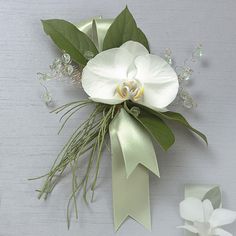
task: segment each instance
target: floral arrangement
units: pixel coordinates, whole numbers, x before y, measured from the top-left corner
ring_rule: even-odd
[[[82,108],[90,106],[93,110],[86,120],[76,130],[58,156],[50,170],[44,177],[46,181],[39,191],[39,198],[46,198],[66,170],[70,170],[72,178],[72,191],[68,205],[68,225],[70,204],[74,205],[75,213],[78,218],[77,205],[77,196],[79,192],[83,192],[83,198],[87,202],[88,189],[91,189],[93,198],[99,172],[103,149],[106,144],[106,139],[109,135],[112,161],[112,182],[114,221],[115,231],[119,228],[123,221],[129,216],[150,229],[151,225],[149,194],[149,171],[159,177],[159,170],[153,142],[157,143],[165,152],[175,143],[175,137],[169,123],[176,123],[195,133],[207,143],[206,136],[192,127],[180,113],[170,111],[167,107],[175,101],[181,101],[187,109],[193,107],[195,103],[184,87],[184,83],[194,71],[186,63],[182,66],[174,68],[171,52],[168,48],[162,57],[150,53],[148,41],[145,35],[138,27],[127,6],[115,19],[108,19],[96,18],[81,22],[78,26],[66,21],[57,19],[43,20],[42,24],[45,32],[63,53],[62,58],[56,59],[50,67],[51,73],[40,73],[40,80],[45,89],[44,100],[49,104],[53,100],[44,82],[53,78],[67,77],[76,83],[81,83],[83,89],[88,94],[88,99],[72,102],[58,108],[53,112],[58,113],[64,112],[61,119],[65,119],[61,129],[72,116]],[[78,175],[81,158],[86,158],[87,166],[83,177]],[[199,45],[192,55],[189,61],[194,62],[197,57],[201,57],[202,53],[201,45]]]

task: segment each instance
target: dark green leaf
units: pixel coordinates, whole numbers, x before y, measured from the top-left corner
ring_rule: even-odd
[[[136,120],[140,122],[143,126],[151,135],[154,139],[156,141],[157,141],[164,150],[168,150],[173,144],[175,142],[175,138],[173,133],[170,128],[166,125],[164,121],[158,117],[142,109],[141,108],[140,112],[138,116],[136,114],[132,113],[130,109],[127,106],[126,109]]]
[[[142,44],[149,50],[148,42],[146,37],[142,31],[138,28],[134,19],[127,7],[115,18],[115,19],[109,28],[105,37],[103,44],[103,50],[106,50],[112,48],[119,47],[124,43],[130,40],[136,41],[141,43]]]
[[[79,30],[78,30],[76,26],[75,26],[69,22],[62,20],[56,19],[52,19],[50,20],[43,20],[42,22],[45,33],[51,37],[51,38],[58,47],[60,49],[65,51],[70,54],[71,58],[77,63],[84,65],[86,65],[87,61],[87,60],[84,55],[87,51],[92,52],[95,56],[98,52],[94,44],[89,38],[88,36]]]
[[[148,41],[145,35],[139,27],[137,30],[137,39],[139,39],[134,41],[137,41],[144,45],[148,50],[149,51],[150,51]]]
[[[213,188],[206,193],[202,200],[203,200],[203,201],[207,199],[211,201],[212,204],[214,209],[219,208],[221,205],[221,200],[222,202],[221,196],[221,192],[219,187],[217,186]]]
[[[169,112],[162,112],[164,113],[158,112],[157,114],[158,116],[168,120],[171,120],[177,122],[182,125],[183,125],[195,133],[203,139],[206,143],[207,144],[208,144],[207,137],[202,133],[191,126],[187,121],[180,113],[173,112],[167,111]]]
[[[173,112],[167,111],[169,112],[161,112],[155,111],[149,108],[139,104],[134,104],[136,105],[135,106],[139,107],[143,110],[147,111],[152,114],[159,117],[160,118],[164,120],[168,120],[173,121],[185,126],[187,128],[198,135],[200,137],[208,144],[207,137],[202,133],[191,126],[187,121],[180,113]],[[128,103],[128,106],[134,105],[133,103]]]

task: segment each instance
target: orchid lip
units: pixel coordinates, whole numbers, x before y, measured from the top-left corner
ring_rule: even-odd
[[[141,100],[144,94],[144,88],[140,81],[136,79],[130,79],[132,80],[127,80],[123,81],[120,85],[117,86],[116,91],[117,93],[120,97],[121,98],[125,100],[130,99],[134,101],[138,101]]]

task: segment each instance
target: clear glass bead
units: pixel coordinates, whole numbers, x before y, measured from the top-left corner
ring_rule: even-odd
[[[193,99],[187,99],[183,101],[184,108],[185,107],[189,109],[193,108],[194,104],[192,100]]]
[[[170,48],[166,48],[164,54],[164,58],[165,60],[168,64],[172,65],[173,62],[172,57],[172,52]]]
[[[52,97],[50,93],[49,94],[48,90],[46,90],[43,95],[43,100],[46,105],[51,105],[52,103]]]
[[[190,96],[188,92],[184,90],[180,91],[180,97],[184,100],[188,99]]]
[[[140,108],[138,107],[132,107],[130,110],[132,114],[136,117],[138,117],[140,113]]]
[[[71,62],[71,58],[69,54],[68,53],[64,53],[62,56],[62,62],[66,64],[69,64]]]
[[[58,73],[61,73],[63,68],[63,65],[61,63],[59,64],[55,67],[55,71]]]
[[[179,96],[181,98],[183,106],[186,108],[190,109],[196,106],[196,104],[191,96],[187,91],[183,89],[184,90],[180,91]]]
[[[60,64],[61,64],[61,60],[59,59],[55,59],[52,64],[51,66],[50,64],[50,69],[53,70]]]
[[[195,50],[194,53],[194,57],[201,58],[203,55],[203,48],[202,44],[199,44]]]
[[[68,65],[66,68],[66,71],[69,76],[72,75],[72,74],[74,70],[73,66],[72,65]]]
[[[54,60],[53,64],[56,65],[61,63],[61,60],[58,58]]]
[[[44,81],[48,81],[52,79],[52,77],[50,73],[38,73],[39,77],[39,79]]]
[[[94,53],[90,51],[86,51],[84,54],[84,57],[88,60],[92,59],[94,57]]]
[[[193,74],[193,70],[191,68],[187,67],[185,68],[180,72],[179,77],[180,80],[185,80],[185,81],[189,80],[192,74]]]

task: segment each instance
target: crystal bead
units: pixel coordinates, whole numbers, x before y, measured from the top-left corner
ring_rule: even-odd
[[[189,80],[191,75],[192,75],[193,71],[191,68],[187,67],[186,69],[185,67],[179,75],[179,79],[182,80],[187,80],[185,81]]]
[[[86,51],[84,54],[84,57],[88,60],[92,59],[94,57],[94,53],[90,51]]]
[[[184,100],[187,100],[190,96],[188,92],[184,90],[183,89],[180,93],[180,97]]]
[[[60,64],[61,62],[62,61],[58,58],[54,60],[53,64],[56,65]]]
[[[61,63],[59,64],[55,67],[55,71],[58,73],[61,73],[63,68],[62,64]]]
[[[52,102],[52,97],[50,93],[46,90],[43,95],[43,99],[46,105],[50,105]]]
[[[73,66],[72,65],[68,65],[66,68],[66,71],[69,76],[72,75],[72,74],[74,70]]]
[[[71,58],[69,54],[68,53],[64,53],[62,56],[62,62],[66,64],[69,64],[71,60]]]
[[[165,61],[170,65],[174,64],[173,63],[173,61],[171,57],[165,57]]]
[[[139,107],[135,107],[135,106],[130,109],[130,110],[132,114],[136,117],[138,117],[140,113],[140,108]]]
[[[201,58],[203,55],[203,47],[200,43],[195,50],[194,53],[194,57]]]
[[[193,108],[194,105],[192,99],[187,99],[183,101],[184,108],[185,107],[189,109]]]
[[[39,79],[44,81],[48,81],[52,79],[51,75],[48,73],[39,73],[37,74],[41,77]]]
[[[57,67],[57,65],[61,64],[61,60],[60,59],[56,59],[54,60],[52,65],[50,65],[50,69],[53,70]]]
[[[183,104],[183,106],[189,109],[193,108],[195,105],[196,107],[196,105],[193,99],[187,91],[183,89],[180,93],[179,95],[182,100]]]
[[[173,61],[171,56],[172,54],[171,50],[168,48],[166,50],[165,48],[164,58],[167,63],[171,65],[172,65]]]

